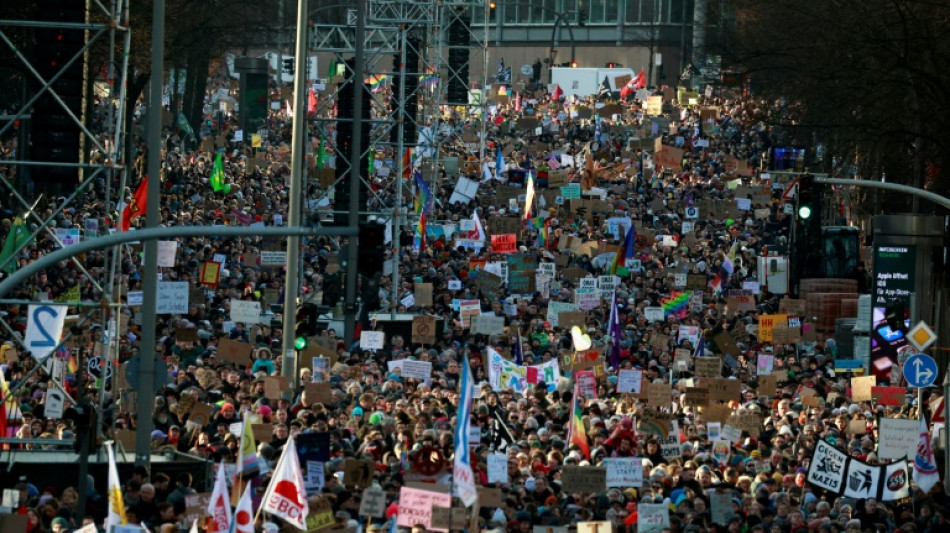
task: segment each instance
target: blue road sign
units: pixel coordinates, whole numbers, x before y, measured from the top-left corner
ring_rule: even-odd
[[[903,374],[907,382],[910,387],[919,388],[927,387],[933,384],[937,377],[938,371],[936,363],[930,356],[923,354],[913,354],[907,360],[903,368]]]

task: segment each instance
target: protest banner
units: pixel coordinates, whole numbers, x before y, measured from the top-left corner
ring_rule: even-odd
[[[624,393],[641,394],[642,378],[643,374],[641,370],[631,369],[622,369],[618,371],[617,390],[618,393]]]

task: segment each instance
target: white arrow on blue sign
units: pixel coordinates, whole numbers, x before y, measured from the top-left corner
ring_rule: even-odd
[[[914,354],[909,357],[904,365],[903,372],[905,379],[910,387],[919,388],[927,387],[933,384],[937,378],[938,370],[935,360],[930,356],[923,354]]]

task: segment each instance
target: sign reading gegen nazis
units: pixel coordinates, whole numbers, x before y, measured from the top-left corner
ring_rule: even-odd
[[[838,493],[842,490],[847,455],[823,441],[818,441],[807,474],[807,481],[813,485]]]

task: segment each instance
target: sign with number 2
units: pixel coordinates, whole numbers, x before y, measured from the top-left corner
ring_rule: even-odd
[[[30,351],[34,359],[40,360],[53,351],[61,338],[68,307],[60,305],[43,305],[28,305],[28,320],[24,343],[26,349]]]

